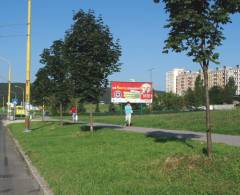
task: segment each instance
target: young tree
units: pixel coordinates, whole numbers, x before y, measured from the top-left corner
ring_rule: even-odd
[[[218,86],[214,86],[209,90],[210,102],[212,104],[223,104],[224,90],[222,87]]]
[[[230,77],[227,84],[226,85],[224,89],[224,101],[225,103],[229,103],[229,104],[233,103],[234,96],[236,95],[237,86],[235,84],[234,78],[232,77]]]
[[[108,84],[108,76],[116,72],[120,71],[120,67],[119,58],[121,55],[121,49],[118,40],[114,41],[113,37],[110,31],[108,26],[104,25],[102,17],[96,18],[93,11],[85,12],[81,10],[73,16],[74,23],[69,31],[68,30],[65,37],[66,49],[66,59],[70,67],[69,71],[73,92],[74,97],[81,97],[81,101],[85,101],[92,102],[98,104],[100,97],[106,88]]]
[[[165,11],[169,14],[168,23],[164,26],[170,30],[167,40],[165,42],[164,53],[168,53],[170,49],[175,52],[186,52],[187,55],[192,58],[194,62],[198,63],[201,67],[203,71],[204,79],[206,111],[207,144],[207,153],[210,158],[212,154],[212,146],[211,131],[212,133],[210,118],[209,100],[208,79],[208,70],[210,62],[217,63],[219,54],[215,52],[216,48],[221,45],[224,39],[223,30],[223,25],[231,22],[230,15],[239,11],[240,0],[235,0],[230,2],[225,0],[188,0],[184,1],[180,0],[162,0],[165,5]],[[161,0],[154,0],[157,4]]]

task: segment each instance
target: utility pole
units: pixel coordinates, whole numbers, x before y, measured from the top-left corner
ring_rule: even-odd
[[[152,82],[152,71],[156,69],[157,68],[151,68],[147,70],[150,71],[150,82]]]
[[[25,132],[29,132],[30,130],[30,74],[31,56],[31,0],[28,0],[28,12],[27,35],[27,44],[26,67],[26,82],[25,103]]]
[[[10,121],[11,109],[11,104],[10,106],[11,98],[11,66],[9,63],[9,67],[8,82],[8,105],[7,116]]]

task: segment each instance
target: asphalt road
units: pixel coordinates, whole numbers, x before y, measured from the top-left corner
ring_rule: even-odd
[[[3,127],[1,119],[0,120],[0,195],[29,195],[27,194],[37,195],[41,194],[39,185],[38,184],[33,178],[28,169],[24,161],[16,149],[13,142],[7,133],[5,128]]]

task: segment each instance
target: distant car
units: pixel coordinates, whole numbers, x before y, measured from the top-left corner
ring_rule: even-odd
[[[101,104],[105,104],[104,101],[100,101],[99,103]]]
[[[199,110],[204,111],[206,110],[206,106],[201,106],[196,108]],[[213,105],[209,105],[209,109],[212,110],[213,110]]]

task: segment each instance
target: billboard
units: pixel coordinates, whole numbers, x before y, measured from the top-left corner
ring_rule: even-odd
[[[125,103],[129,101],[129,102],[134,103],[152,103],[152,99],[153,95],[152,90],[152,83],[150,82],[121,82],[113,81],[111,84],[111,102],[114,103]]]

